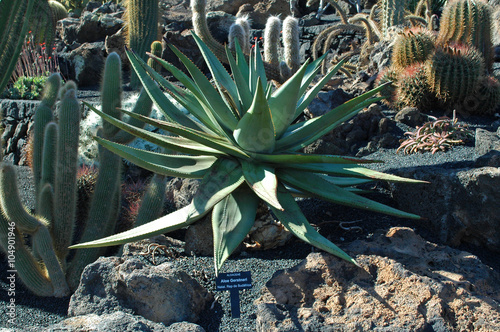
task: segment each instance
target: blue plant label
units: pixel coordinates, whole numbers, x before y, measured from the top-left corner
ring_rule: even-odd
[[[218,291],[235,290],[248,289],[252,288],[251,271],[247,271],[245,272],[219,273],[216,279],[216,290]]]
[[[248,289],[252,287],[251,274],[250,270],[245,272],[220,273],[216,279],[216,291],[230,291],[230,295],[231,311],[232,318],[239,318],[241,313],[240,312],[239,294],[239,290],[244,289]]]

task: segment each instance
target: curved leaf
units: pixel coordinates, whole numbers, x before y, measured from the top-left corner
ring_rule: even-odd
[[[244,177],[246,181],[253,191],[262,199],[268,204],[273,206],[278,209],[282,210],[283,209],[277,198],[277,186],[278,182],[273,168],[267,167],[261,165],[248,162],[242,161],[242,168]]]
[[[162,175],[187,178],[202,178],[217,158],[210,156],[196,156],[174,155],[170,155],[142,150],[134,148],[97,137],[95,137],[96,141],[109,150],[137,165],[141,167]]]
[[[245,186],[241,186],[214,206],[212,214],[212,222],[214,246],[214,256],[215,274],[217,275],[224,262],[241,243],[250,231],[254,223],[258,206],[259,200],[251,190]]]
[[[278,172],[279,179],[292,186],[319,198],[331,201],[335,203],[343,205],[391,215],[399,217],[415,219],[421,219],[419,216],[396,209],[355,194],[331,183],[325,183],[324,178],[318,176],[312,173],[305,177],[303,172],[300,172],[288,170],[282,170]]]
[[[300,239],[318,248],[334,255],[349,262],[359,266],[354,259],[353,259],[334,244],[317,232],[309,223],[292,196],[281,183],[278,187],[278,198],[285,208],[285,210],[281,211],[271,206],[272,211],[284,226],[287,229]]]

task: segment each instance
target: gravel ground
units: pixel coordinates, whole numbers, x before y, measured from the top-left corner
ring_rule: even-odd
[[[256,312],[253,303],[261,294],[261,289],[276,271],[294,266],[307,256],[315,248],[294,239],[284,247],[266,251],[243,252],[226,263],[223,272],[252,271],[253,289],[240,291],[241,319],[231,319],[229,292],[216,292],[216,299],[211,308],[207,308],[198,324],[204,327],[206,331],[250,331],[255,329]],[[356,239],[369,238],[376,229],[387,229],[394,226],[405,226],[415,228],[417,233],[430,241],[435,241],[435,237],[424,229],[420,229],[409,221],[388,216],[376,214],[339,206],[313,199],[307,199],[299,202],[310,222],[318,227],[319,231],[340,247]],[[8,296],[8,270],[5,257],[0,253],[0,327],[14,327],[35,331],[50,324],[58,322],[66,318],[69,299],[41,298],[33,295],[17,281],[15,298],[16,308],[16,326],[10,326],[7,322],[7,304],[12,297]],[[396,154],[394,150],[380,150],[366,158],[386,160],[386,164],[373,164],[369,166],[383,171],[399,168],[436,165],[453,168],[460,168],[472,165],[476,157],[473,146],[459,146],[446,153],[408,155]],[[176,263],[211,291],[215,290],[215,279],[212,257],[190,257],[184,256],[176,259]],[[500,272],[500,263],[495,254],[484,249],[468,246],[464,246],[460,248],[471,252],[481,258],[484,262]],[[393,204],[382,186],[374,186],[375,192],[367,196],[389,205]],[[355,221],[354,225],[362,228],[349,231],[341,229],[338,224],[343,221]],[[23,179],[29,178],[25,170],[19,176]],[[24,181],[21,186],[26,193],[28,187]],[[476,126],[483,126],[480,122]]]

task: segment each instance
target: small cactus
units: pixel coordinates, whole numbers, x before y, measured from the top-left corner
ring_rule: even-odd
[[[409,107],[416,107],[422,110],[428,109],[434,105],[436,101],[426,79],[425,67],[424,67],[423,63],[415,63],[405,68],[398,78],[397,88],[395,93],[396,97],[396,104],[398,108]]]
[[[151,45],[151,49],[150,53],[160,58],[162,57],[162,53],[163,49],[162,44],[160,41],[154,41]],[[155,61],[151,58],[147,59],[147,64],[151,67],[157,72],[161,72],[162,68],[163,68],[161,64]]]
[[[392,55],[392,63],[398,68],[402,69],[418,62],[424,62],[435,49],[433,35],[426,29],[418,27],[406,30],[398,36],[394,44]]]

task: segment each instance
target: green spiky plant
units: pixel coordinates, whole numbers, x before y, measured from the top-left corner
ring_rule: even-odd
[[[383,86],[359,96],[321,116],[304,122],[292,124],[341,65],[333,69],[308,91],[308,87],[320,69],[322,58],[310,64],[306,62],[291,78],[275,90],[268,82],[258,46],[247,64],[238,45],[235,60],[230,51],[226,50],[233,76],[229,75],[221,63],[199,37],[193,34],[215,82],[215,87],[190,60],[174,47],[170,47],[187,69],[191,77],[165,61],[155,58],[187,88],[182,89],[162,78],[133,53],[127,53],[132,66],[156,105],[168,115],[169,121],[160,121],[125,112],[133,117],[177,135],[166,136],[141,130],[94,109],[103,119],[120,128],[161,146],[184,153],[184,155],[169,155],[134,149],[97,137],[98,143],[142,167],[163,175],[202,179],[199,189],[189,205],[166,216],[126,232],[98,240],[76,245],[71,248],[85,248],[115,245],[150,237],[187,226],[212,211],[215,271],[220,271],[223,263],[248,234],[254,222],[259,201],[263,199],[286,228],[299,238],[323,250],[356,264],[355,260],[317,232],[309,223],[292,195],[314,196],[341,204],[402,217],[419,218],[415,215],[406,213],[357,195],[351,186],[376,180],[419,182],[371,170],[358,165],[374,161],[330,155],[307,155],[298,151],[333,129],[365,107],[381,99],[373,97]],[[174,106],[159,87],[165,88],[181,106]]]
[[[0,92],[3,92],[8,83],[16,65],[21,50],[30,24],[30,18],[35,4],[38,0],[14,0],[10,1],[0,1],[0,31],[3,31],[0,35]]]
[[[434,43],[435,37],[427,29],[420,27],[408,29],[399,34],[394,43],[392,55],[392,63],[398,68],[402,69],[413,64],[426,61],[430,54],[434,51],[435,47]]]
[[[453,1],[449,1],[444,8],[441,20],[439,33],[436,41],[440,44],[459,43],[476,47],[485,58],[486,69],[490,70],[493,63],[493,51],[491,35],[492,28],[491,19],[491,11],[490,7],[486,1],[478,0],[457,0]]]

